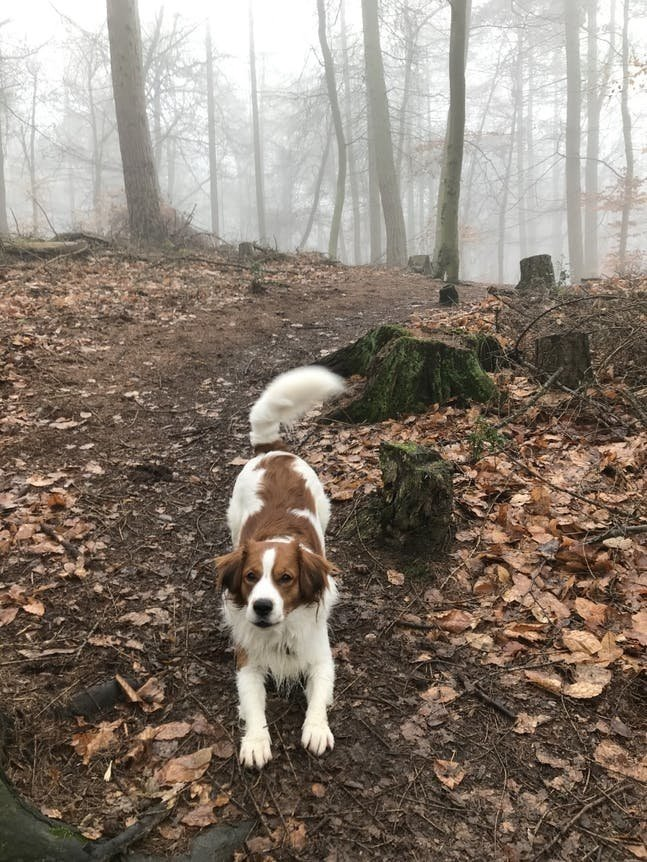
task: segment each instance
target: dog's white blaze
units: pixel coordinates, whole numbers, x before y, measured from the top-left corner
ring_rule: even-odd
[[[272,600],[273,609],[266,619],[270,624],[275,624],[284,620],[284,606],[282,597],[275,584],[272,575],[277,553],[276,548],[269,548],[262,554],[262,575],[252,590],[248,598],[246,616],[252,622],[256,621],[257,615],[253,608],[254,602],[260,599]]]

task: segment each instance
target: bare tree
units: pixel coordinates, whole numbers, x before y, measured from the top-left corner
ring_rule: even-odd
[[[5,154],[3,137],[4,133],[3,128],[3,122],[5,118],[5,103],[2,60],[2,56],[0,53],[0,236],[8,234],[9,230],[7,215],[7,205],[5,175]]]
[[[624,0],[622,40],[622,79],[621,102],[622,125],[626,167],[624,181],[624,191],[622,208],[618,258],[619,267],[620,271],[624,270],[626,265],[628,236],[633,194],[634,176],[634,159],[632,137],[632,123],[629,108],[629,84],[630,80],[629,63],[629,17],[630,0]]]
[[[579,49],[579,31],[580,11],[577,4],[569,0],[564,0],[567,83],[566,156],[566,197],[569,257],[571,280],[574,284],[581,279],[583,270],[583,249],[581,207],[580,145],[581,133],[581,67]]]
[[[324,0],[317,0],[318,22],[318,35],[324,61],[325,76],[327,89],[331,107],[331,113],[337,144],[337,176],[335,201],[328,247],[328,252],[331,258],[337,258],[337,248],[345,194],[347,164],[346,145],[337,91],[335,70],[332,55],[328,44],[326,32],[326,16]]]
[[[353,140],[352,99],[350,79],[350,69],[347,27],[345,12],[345,0],[341,0],[340,14],[341,20],[341,42],[343,66],[344,96],[344,111],[346,146],[353,224],[353,263],[357,265],[361,260],[361,227],[360,206],[356,159],[355,155],[356,149]]]
[[[220,232],[216,149],[215,136],[215,106],[213,72],[213,63],[211,33],[209,25],[207,25],[206,42],[206,68],[207,102],[208,143],[209,159],[210,199],[211,225],[212,233],[217,236]]]
[[[154,242],[164,238],[165,230],[160,210],[160,197],[146,110],[140,26],[136,0],[107,0],[107,18],[110,49],[113,89],[131,237],[136,241]]]
[[[259,236],[261,240],[266,239],[265,204],[264,173],[262,153],[256,69],[256,59],[254,37],[254,27],[252,5],[252,0],[249,0],[249,47],[253,132],[256,202]]]
[[[451,20],[449,64],[450,105],[442,171],[438,194],[435,247],[433,257],[432,274],[437,278],[459,279],[459,253],[458,220],[465,123],[465,73],[468,20],[468,0],[450,0],[451,10]]]
[[[379,34],[378,13],[378,0],[362,0],[362,13],[367,87],[369,107],[369,135],[375,149],[375,164],[386,231],[386,265],[400,265],[406,263],[406,232],[394,159],[390,120]]]

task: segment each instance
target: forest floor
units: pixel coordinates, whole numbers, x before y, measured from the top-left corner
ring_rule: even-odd
[[[253,272],[223,258],[146,260],[106,253],[94,258],[0,265],[0,714],[0,759],[21,794],[48,815],[78,826],[90,839],[116,835],[162,800],[169,811],[136,850],[169,855],[185,852],[202,827],[248,820],[255,825],[236,859],[317,860],[644,860],[647,690],[643,659],[647,641],[645,516],[645,436],[616,371],[591,398],[545,390],[518,366],[493,375],[506,396],[499,405],[433,407],[425,414],[363,427],[305,421],[293,433],[294,446],[318,470],[334,502],[327,554],[341,570],[341,599],[330,628],[337,666],[336,696],[330,717],[336,749],[318,760],[299,747],[303,694],[271,693],[268,703],[274,759],[261,773],[241,769],[235,754],[239,738],[232,653],[221,627],[212,560],[230,546],[224,517],[232,484],[249,451],[247,410],[272,376],[350,342],[376,324],[401,321],[426,334],[438,327],[491,331],[499,303],[480,285],[462,285],[460,307],[448,310],[437,307],[437,282],[405,271],[331,265],[314,256],[269,260]],[[455,536],[445,558],[420,565],[363,535],[359,513],[380,482],[376,451],[383,439],[408,439],[434,446],[455,462]],[[78,694],[95,685],[104,710]],[[250,292],[252,274],[264,284]]]

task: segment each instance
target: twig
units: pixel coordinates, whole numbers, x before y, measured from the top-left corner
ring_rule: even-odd
[[[38,527],[41,531],[56,541],[76,560],[80,556],[78,549],[69,542],[57,534],[54,528],[46,524],[42,524]]]
[[[610,538],[626,536],[628,534],[633,534],[647,532],[647,523],[633,525],[613,527],[602,533],[593,536],[583,541],[582,545],[589,545],[596,544]]]
[[[482,701],[498,710],[507,717],[515,721],[517,720],[517,715],[504,704],[486,693],[478,684],[469,680],[461,674],[456,671],[456,675],[466,691],[477,695]]]
[[[510,423],[520,415],[527,411],[530,407],[534,405],[544,393],[555,381],[563,371],[563,366],[560,366],[531,398],[527,403],[525,403],[517,410],[500,422],[492,426],[497,430]]]
[[[526,333],[543,317],[556,310],[569,305],[590,301],[601,300],[616,300],[620,297],[616,294],[600,294],[596,295],[590,295],[569,300],[556,304],[545,310],[533,319],[521,332],[516,341],[512,352],[517,353],[521,342]]]
[[[105,862],[114,858],[136,842],[151,832],[153,828],[159,824],[171,814],[174,806],[156,810],[146,813],[143,818],[112,838],[87,847],[86,851],[88,858],[92,862]]]
[[[631,786],[631,781],[625,781],[618,785],[607,793],[601,794],[582,807],[558,832],[551,842],[539,851],[533,858],[533,862],[550,853],[564,835],[569,832],[574,825],[580,820],[582,816],[608,799],[609,794],[615,794],[627,789]]]

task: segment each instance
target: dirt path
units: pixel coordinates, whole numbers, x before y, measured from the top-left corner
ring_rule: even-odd
[[[159,772],[169,760],[212,746],[211,764],[178,799],[176,809],[142,849],[170,853],[184,849],[199,825],[250,818],[258,822],[246,858],[325,860],[531,859],[538,849],[533,830],[548,839],[579,809],[582,774],[592,780],[590,753],[578,727],[585,705],[559,711],[541,739],[546,753],[539,766],[531,737],[513,734],[505,704],[537,714],[546,706],[530,692],[501,689],[498,667],[480,665],[478,651],[461,649],[420,628],[399,625],[434,606],[460,607],[465,597],[438,589],[454,560],[439,564],[436,583],[412,578],[395,587],[384,574],[399,563],[365,544],[359,531],[340,530],[352,517],[354,502],[336,503],[328,554],[343,570],[342,599],[332,625],[339,674],[332,718],[336,751],[317,761],[298,746],[303,707],[299,692],[269,698],[275,759],[262,774],[241,771],[232,750],[238,739],[232,657],[219,625],[211,559],[229,546],[224,517],[230,487],[248,451],[246,411],[264,384],[280,371],[312,360],[384,321],[402,321],[436,303],[436,284],[407,273],[276,262],[265,268],[266,293],[250,294],[248,273],[207,264],[164,265],[98,259],[94,262],[10,271],[5,278],[15,315],[3,325],[5,413],[3,417],[1,502],[8,522],[46,523],[67,537],[68,547],[25,527],[23,546],[5,544],[0,590],[18,585],[16,617],[0,628],[0,703],[13,722],[5,745],[11,777],[28,799],[95,835],[118,832],[147,805],[165,779]],[[112,708],[81,723],[60,710],[74,693],[117,674],[154,682],[151,704]],[[623,850],[603,835],[630,825],[619,799],[582,819],[596,839],[566,836],[547,858],[582,859],[584,850],[598,845],[605,860],[624,859]],[[314,425],[297,433],[302,453],[326,451],[327,430]],[[138,740],[143,728],[183,721],[182,735]],[[494,693],[494,704],[454,685],[458,679]],[[476,299],[484,290],[464,287],[462,300]],[[471,765],[465,782],[452,763]],[[432,690],[423,715],[420,694]]]

